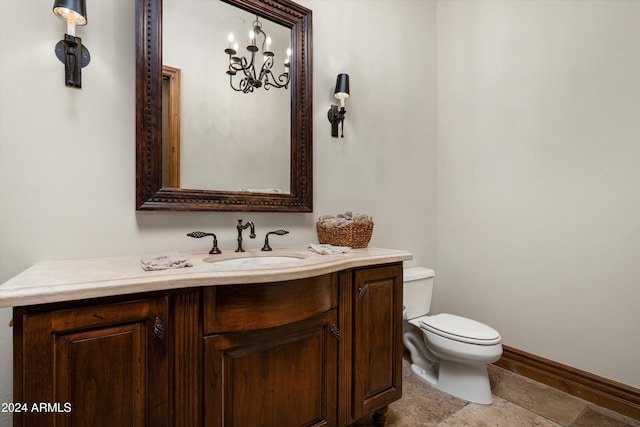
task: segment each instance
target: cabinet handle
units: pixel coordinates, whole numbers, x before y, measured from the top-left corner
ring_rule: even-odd
[[[331,329],[331,332],[335,338],[339,340],[340,338],[340,332],[338,328],[337,328],[335,324],[334,324]]]
[[[368,289],[369,285],[367,284],[365,284],[364,287],[358,288],[358,293],[359,298],[362,298]]]
[[[162,321],[159,317],[156,317],[154,323],[154,333],[159,339],[163,340],[165,336],[166,330],[165,324]]]

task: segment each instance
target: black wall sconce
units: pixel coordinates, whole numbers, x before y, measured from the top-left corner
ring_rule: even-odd
[[[86,4],[86,0],[54,0],[53,13],[61,19],[67,22],[67,31],[63,39],[58,42],[55,47],[55,52],[58,59],[65,64],[65,85],[70,87],[81,88],[81,69],[90,63],[90,55],[88,49],[81,42],[81,38],[75,36],[75,29],[76,25],[86,25],[87,21]]]
[[[349,75],[342,73],[337,76],[336,86],[334,93],[335,98],[340,99],[340,108],[336,105],[332,105],[328,112],[328,120],[330,121],[332,128],[332,137],[338,137],[338,125],[341,125],[342,132],[341,137],[344,137],[343,128],[343,124],[346,111],[344,107],[345,101],[350,97],[349,80]]]

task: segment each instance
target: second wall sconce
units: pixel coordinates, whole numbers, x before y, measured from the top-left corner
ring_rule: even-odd
[[[346,98],[347,100],[350,96],[349,79],[349,75],[342,73],[337,76],[337,79],[334,94],[335,98],[340,99],[340,108],[336,105],[332,105],[328,112],[328,120],[330,121],[332,128],[332,137],[338,137],[338,126],[340,123],[342,130],[341,137],[344,137],[343,126],[346,111],[344,107]]]
[[[67,22],[67,31],[63,39],[58,42],[55,47],[55,52],[58,59],[65,64],[65,85],[70,87],[81,88],[81,69],[90,63],[90,55],[88,49],[81,42],[81,38],[75,36],[75,29],[76,25],[82,26],[87,24],[86,0],[54,0],[53,13],[61,19]]]

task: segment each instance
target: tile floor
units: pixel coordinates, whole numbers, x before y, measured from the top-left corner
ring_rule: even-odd
[[[640,427],[640,421],[629,418],[592,404],[586,401],[498,367],[491,365],[489,370],[494,400],[493,405],[482,405],[470,403],[454,397],[428,386],[419,380],[410,370],[408,360],[403,360],[403,398],[389,406],[386,427],[427,427],[431,426],[446,427],[504,427],[525,426],[556,427],[560,426],[573,427]],[[360,427],[373,426],[371,418],[366,418],[353,425]]]

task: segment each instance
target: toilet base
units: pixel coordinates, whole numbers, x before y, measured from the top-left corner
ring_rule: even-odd
[[[421,380],[427,384],[454,396],[470,402],[487,405],[492,403],[492,395],[486,365],[464,364],[447,361],[441,361],[438,365],[437,373],[429,368],[425,369],[415,364],[411,364],[411,369],[417,376]]]

